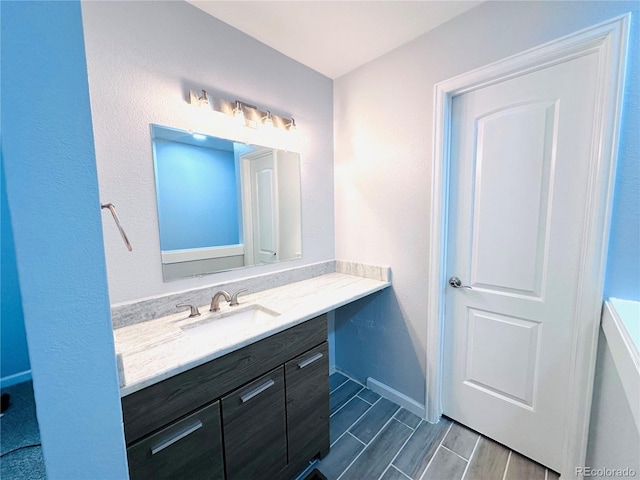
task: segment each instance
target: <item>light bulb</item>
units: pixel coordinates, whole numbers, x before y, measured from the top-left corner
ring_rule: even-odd
[[[291,122],[289,122],[286,126],[287,130],[290,131],[295,131],[297,128],[295,121],[292,117]]]

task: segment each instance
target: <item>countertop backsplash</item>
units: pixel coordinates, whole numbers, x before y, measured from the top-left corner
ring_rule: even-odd
[[[289,269],[247,277],[223,283],[214,284],[201,288],[111,305],[112,327],[116,329],[172,314],[177,313],[176,304],[185,303],[201,306],[207,304],[218,290],[226,290],[231,294],[240,289],[247,289],[246,295],[251,294],[335,272],[348,274],[381,281],[390,281],[390,268],[373,266],[338,260],[333,260]]]

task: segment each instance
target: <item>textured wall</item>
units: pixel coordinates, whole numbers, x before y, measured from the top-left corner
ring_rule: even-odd
[[[104,236],[111,303],[203,286],[246,276],[251,273],[261,273],[334,259],[332,81],[184,2],[165,1],[149,2],[111,2],[87,1],[82,4],[92,111],[101,199],[115,204],[135,250],[130,253],[126,250],[110,218],[103,214]],[[297,144],[301,153],[303,258],[285,264],[254,267],[249,271],[243,270],[163,283],[162,279],[149,123],[153,123],[225,137],[238,135],[238,131],[218,125],[212,112],[200,112],[185,102],[187,90],[205,88],[214,98],[237,99],[272,110],[274,114],[295,118],[299,127]]]
[[[126,455],[103,250],[98,190],[80,6],[79,2],[2,2],[2,153],[6,177],[7,195],[13,230],[37,412],[47,476],[53,479],[127,479]]]
[[[604,332],[600,330],[597,365],[594,386],[594,391],[588,449],[586,459],[586,465],[595,469],[607,468],[612,469],[619,469],[630,468],[640,473],[640,436],[622,383]]]
[[[13,236],[7,200],[3,165],[0,172],[0,197],[1,209],[0,213],[1,225],[0,229],[1,233],[1,256],[0,260],[1,270],[1,278],[0,327],[0,355],[0,373],[2,387],[30,379],[30,368],[21,297],[17,271]]]
[[[425,395],[426,291],[429,242],[433,116],[433,91],[435,83],[632,10],[638,15],[638,2],[515,2],[486,2],[409,43],[336,80],[334,86],[335,174],[336,194],[336,257],[369,264],[389,265],[393,272],[393,293],[383,293],[370,300],[339,310],[336,316],[336,364],[362,379],[371,376],[423,404]],[[628,77],[621,143],[622,147],[614,216],[614,239],[610,256],[609,277],[618,277],[615,284],[638,284],[638,189],[638,84],[637,61],[639,49],[637,17],[633,25],[630,58],[634,58]],[[610,278],[607,294],[621,296]]]

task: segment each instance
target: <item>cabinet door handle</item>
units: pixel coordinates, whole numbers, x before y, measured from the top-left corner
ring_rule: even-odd
[[[168,439],[157,445],[151,448],[151,454],[154,455],[165,449],[203,427],[202,421],[198,421],[191,425],[184,428]]]
[[[318,360],[323,357],[323,353],[319,352],[305,360],[298,362],[298,366],[300,369],[304,368]]]
[[[274,380],[269,379],[269,380],[265,382],[259,386],[245,394],[241,396],[241,403],[245,403],[266,390],[275,384]]]

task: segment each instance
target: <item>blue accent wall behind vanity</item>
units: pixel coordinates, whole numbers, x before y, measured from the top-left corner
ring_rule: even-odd
[[[169,141],[156,138],[154,142],[155,166],[161,249],[162,251],[231,245],[239,244],[239,235],[238,196],[234,152],[207,148]]]

